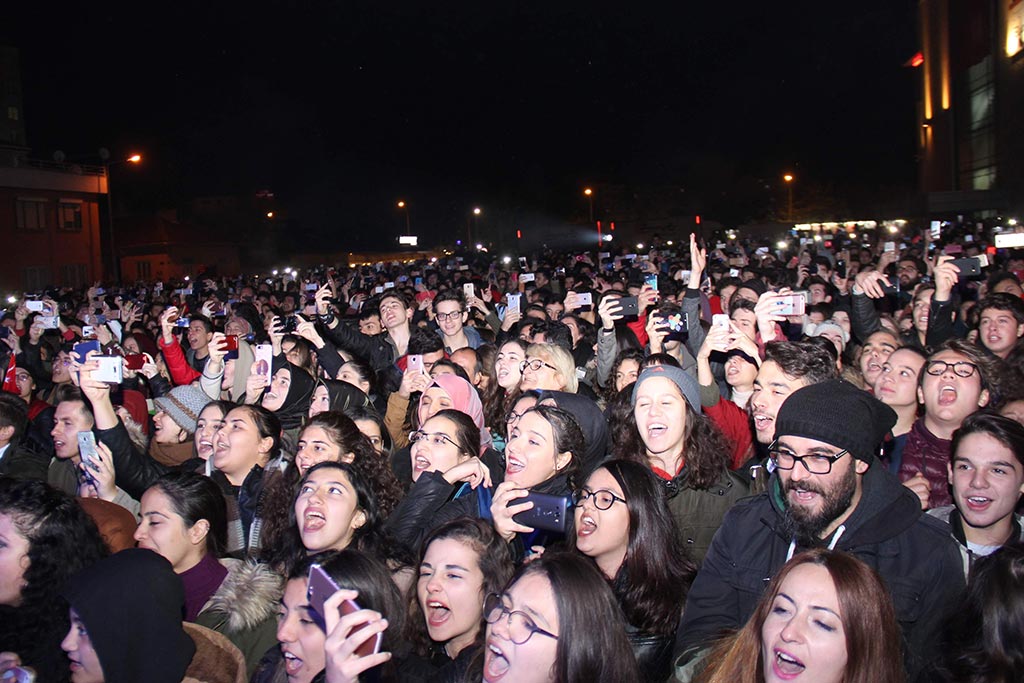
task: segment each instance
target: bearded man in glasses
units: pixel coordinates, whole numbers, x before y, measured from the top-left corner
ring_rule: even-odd
[[[824,546],[850,553],[876,570],[888,587],[906,642],[905,664],[912,681],[938,653],[939,632],[945,612],[964,585],[959,555],[946,526],[923,514],[917,497],[875,458],[896,420],[895,412],[876,398],[842,380],[830,380],[803,387],[787,397],[777,416],[775,438],[770,447],[771,478],[766,492],[737,503],[726,515],[688,595],[677,639],[677,676],[684,681],[686,668],[722,631],[739,629],[747,622],[772,576],[798,551]]]

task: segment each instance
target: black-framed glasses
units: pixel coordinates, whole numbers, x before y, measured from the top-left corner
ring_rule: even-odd
[[[463,315],[463,311],[458,310],[447,313],[435,313],[435,317],[438,321],[442,321],[455,320],[459,318]]]
[[[452,445],[461,450],[458,444],[450,437],[443,433],[428,433],[421,431],[414,431],[409,434],[409,439],[410,443],[415,443],[422,440],[426,440],[431,446],[443,447],[446,443]]]
[[[520,371],[524,373],[527,368],[535,372],[539,371],[543,367],[547,367],[557,372],[559,369],[540,359],[535,359],[529,360],[530,359],[520,362]]]
[[[517,424],[520,419],[522,418],[526,411],[521,412],[523,413],[518,413],[514,410],[510,410],[506,417],[506,424]]]
[[[603,490],[591,491],[585,488],[574,490],[571,496],[572,504],[576,507],[580,507],[585,500],[590,499],[596,509],[604,511],[610,509],[615,502],[627,503],[625,500],[609,490]]]
[[[947,369],[952,369],[957,376],[964,378],[969,378],[978,370],[978,366],[972,362],[960,361],[950,363],[940,360],[929,360],[925,366],[925,370],[929,375],[936,376],[940,376],[945,373]]]
[[[496,624],[502,617],[507,615],[509,635],[512,642],[518,645],[524,644],[536,633],[558,640],[558,636],[541,628],[524,612],[511,610],[505,606],[501,595],[494,593],[486,595],[484,603],[484,617],[488,624]]]
[[[798,462],[811,474],[825,475],[830,473],[834,463],[850,452],[846,449],[832,455],[816,454],[798,456],[787,449],[777,447],[777,442],[773,442],[769,448],[769,457],[777,468],[781,470],[793,470]]]

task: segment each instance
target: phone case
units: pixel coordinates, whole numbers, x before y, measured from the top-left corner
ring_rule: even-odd
[[[264,377],[264,385],[269,387],[272,371],[272,367],[273,347],[269,344],[261,344],[254,347],[254,356],[257,367],[256,372]]]
[[[524,498],[517,499],[511,504],[520,504],[531,500],[535,507],[514,515],[513,519],[519,524],[533,528],[552,532],[565,533],[570,502],[568,497],[531,492]]]

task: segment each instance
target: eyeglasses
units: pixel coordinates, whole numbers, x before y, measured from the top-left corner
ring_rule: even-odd
[[[443,321],[455,320],[462,316],[463,312],[464,311],[459,310],[446,313],[436,313],[435,318],[439,321],[445,322]]]
[[[940,376],[945,373],[948,369],[952,369],[955,374],[960,377],[965,378],[971,377],[978,369],[977,365],[969,362],[961,361],[950,363],[940,360],[931,360],[926,363],[925,370],[929,375],[936,376]]]
[[[508,621],[509,636],[512,642],[518,645],[524,644],[536,633],[558,640],[558,636],[538,627],[532,619],[525,612],[509,610],[504,604],[501,595],[493,593],[486,596],[484,604],[484,616],[488,624],[496,624],[503,616],[507,615]]]
[[[777,468],[781,470],[793,470],[798,462],[811,474],[824,475],[831,473],[832,465],[850,451],[845,449],[833,455],[811,455],[799,456],[786,449],[778,448],[774,441],[769,448],[769,457]]]
[[[414,431],[409,434],[409,440],[411,444],[426,439],[431,446],[443,447],[446,443],[454,446],[461,451],[461,447],[451,438],[445,434],[441,433],[428,433],[421,431]]]
[[[582,488],[572,492],[571,500],[575,507],[581,507],[583,502],[590,498],[595,508],[602,511],[610,509],[615,502],[625,503],[626,501],[612,492],[607,490],[591,491],[585,488]]]
[[[528,368],[532,371],[537,372],[543,367],[547,367],[557,372],[558,369],[546,362],[540,359],[534,359],[530,360],[525,360],[520,363],[520,371],[523,372]]]

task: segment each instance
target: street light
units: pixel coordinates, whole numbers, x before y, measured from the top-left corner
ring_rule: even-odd
[[[108,225],[111,255],[112,275],[115,283],[120,283],[120,266],[119,259],[117,255],[112,204],[111,179],[110,169],[114,166],[123,163],[129,163],[137,165],[143,160],[141,154],[136,153],[126,158],[115,161],[110,161],[108,157],[104,165],[107,183]],[[101,150],[101,154],[107,151]]]
[[[589,187],[584,189],[583,194],[587,197],[588,201],[589,209],[589,220],[592,225],[594,222],[593,197],[593,190]]]
[[[473,244],[473,231],[474,227],[478,227],[477,225],[478,219],[482,212],[481,207],[475,207],[472,209],[471,216],[467,220],[467,228],[468,232],[467,237],[467,244]]]
[[[409,211],[407,203],[403,200],[399,200],[397,203],[397,207],[403,211],[405,215],[406,223],[406,234],[411,236],[410,220]]]
[[[788,221],[793,222],[793,187],[794,175],[787,173],[782,177],[787,186],[788,192]]]

